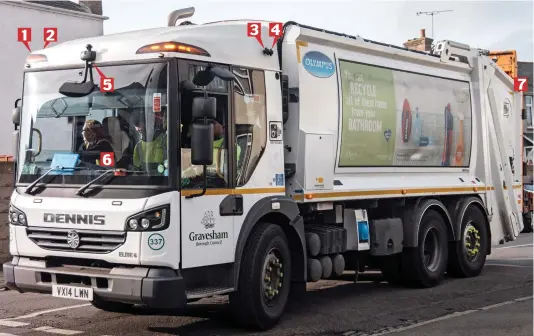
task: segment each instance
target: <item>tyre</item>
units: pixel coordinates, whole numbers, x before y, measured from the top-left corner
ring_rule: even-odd
[[[481,209],[476,206],[472,205],[467,208],[461,224],[460,234],[461,234],[460,240],[450,244],[449,255],[449,263],[447,272],[452,276],[461,278],[478,276],[481,272],[486,260],[489,241],[489,235],[485,217]]]
[[[422,287],[424,288],[436,286],[442,282],[447,267],[448,253],[448,234],[446,225],[442,215],[434,210],[427,210],[421,220],[418,233],[418,246],[414,248],[409,248],[403,251],[402,272],[407,284],[416,287]]]
[[[268,330],[278,323],[284,313],[290,291],[291,279],[291,257],[287,239],[284,232],[280,226],[267,223],[261,223],[249,238],[244,250],[239,275],[238,291],[230,294],[230,305],[237,321],[243,326],[263,330]]]
[[[93,300],[91,303],[95,308],[108,312],[128,313],[132,310],[134,305],[132,304],[123,303],[119,302],[105,301],[95,296]]]
[[[530,212],[528,212],[523,214],[523,218],[524,228],[522,232],[523,233],[529,233],[533,232],[532,219],[532,213]]]

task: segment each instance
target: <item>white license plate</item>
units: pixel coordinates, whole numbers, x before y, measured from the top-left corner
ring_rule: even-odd
[[[52,285],[52,295],[55,297],[83,300],[89,301],[93,301],[93,289],[91,288],[78,287],[74,286]]]

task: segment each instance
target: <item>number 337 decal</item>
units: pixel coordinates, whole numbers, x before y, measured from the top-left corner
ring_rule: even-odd
[[[161,249],[163,248],[165,244],[165,240],[163,236],[159,234],[153,234],[149,236],[148,241],[148,245],[150,248],[151,249],[156,251]]]

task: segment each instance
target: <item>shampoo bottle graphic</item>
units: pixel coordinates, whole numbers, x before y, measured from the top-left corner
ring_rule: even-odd
[[[402,139],[404,143],[406,143],[410,140],[411,134],[412,119],[412,115],[409,103],[407,99],[405,99],[403,103],[402,116],[402,123],[401,121],[402,129],[401,133],[402,135]]]
[[[422,135],[422,125],[418,108],[417,106],[415,109],[415,117],[413,123],[413,144],[417,146],[421,145],[420,144],[420,138]]]
[[[444,141],[444,145],[442,157],[442,166],[450,166],[451,152],[452,145],[453,125],[453,120],[450,103],[445,107],[445,120],[444,124],[445,132]]]
[[[455,157],[455,166],[462,166],[463,164],[465,150],[464,145],[464,115],[461,113],[459,113],[459,130],[458,134],[459,134],[456,148]]]

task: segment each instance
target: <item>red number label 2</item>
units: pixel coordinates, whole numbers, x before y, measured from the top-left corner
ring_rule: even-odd
[[[514,91],[517,92],[524,92],[528,90],[528,78],[526,77],[518,77],[514,78]]]
[[[112,152],[101,152],[100,155],[100,165],[103,166],[114,166],[115,164],[114,153]]]
[[[45,43],[43,48],[45,48],[52,42],[57,42],[58,38],[57,37],[57,28],[44,28],[43,33],[44,43]]]
[[[114,90],[114,78],[108,77],[101,77],[100,80],[100,88],[101,92],[113,92]]]

